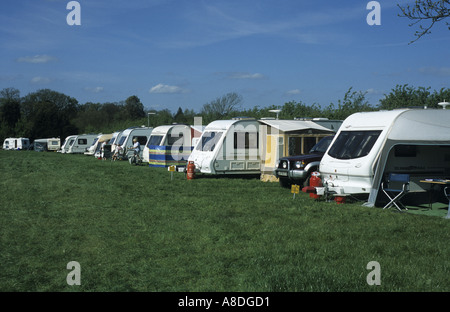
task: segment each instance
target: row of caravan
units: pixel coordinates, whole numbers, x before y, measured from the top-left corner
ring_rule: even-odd
[[[356,113],[349,116],[344,121],[320,120],[276,120],[272,119],[248,120],[215,121],[208,125],[187,160],[193,162],[197,172],[214,174],[251,173],[261,174],[261,179],[265,176],[272,176],[278,159],[285,156],[306,154],[313,145],[325,136],[335,135],[320,162],[318,170],[320,174],[323,186],[316,191],[339,196],[355,196],[367,199],[366,206],[374,206],[385,200],[381,187],[382,183],[387,180],[389,174],[408,174],[410,178],[409,185],[410,191],[418,197],[430,195],[430,185],[420,181],[433,180],[450,180],[450,110],[444,109],[422,109],[412,108]]]
[[[214,174],[261,174],[273,177],[276,162],[280,157],[307,153],[320,139],[336,132],[339,128],[342,122],[338,120],[318,119],[312,119],[280,120],[272,118],[257,120],[253,118],[239,117],[229,120],[219,120],[212,122],[205,127],[200,124],[195,126],[180,124],[165,125],[154,128],[140,127],[131,128],[111,134],[68,136],[61,148],[61,153],[82,153],[102,157],[102,147],[108,150],[109,158],[119,145],[123,151],[133,147],[133,140],[137,139],[141,146],[141,159],[152,167],[166,167],[174,165],[181,167],[185,167],[188,161],[194,162],[197,173]]]
[[[198,125],[193,126],[176,124],[156,127],[135,127],[109,134],[68,136],[59,150],[63,153],[83,153],[99,157],[106,145],[112,154],[118,145],[125,149],[133,147],[133,139],[137,139],[141,146],[141,158],[152,167],[185,166],[189,162],[194,163],[196,173],[213,174],[260,174],[262,180],[276,180],[274,171],[280,158],[293,155],[307,154],[312,147],[324,137],[334,135],[333,140],[320,161],[319,170],[323,184],[317,191],[341,195],[362,195],[368,197],[368,205],[375,205],[380,192],[380,186],[388,173],[408,173],[411,177],[411,190],[424,191],[422,179],[450,179],[450,110],[442,109],[394,109],[396,110],[355,113],[343,120],[313,119],[278,120],[273,118],[257,119],[244,117],[213,121],[205,127]],[[16,148],[21,144],[8,140],[7,145]]]
[[[160,126],[155,128],[149,127],[131,127],[124,130],[115,132],[111,134],[92,134],[74,135],[67,137],[59,152],[69,154],[78,153],[88,155],[93,155],[98,158],[104,157],[108,158],[112,156],[116,150],[123,151],[119,154],[126,159],[126,151],[134,147],[135,140],[139,143],[141,150],[140,155],[143,160],[153,166],[185,165],[187,158],[192,150],[193,145],[202,133],[201,128],[182,124],[172,124],[174,125]]]

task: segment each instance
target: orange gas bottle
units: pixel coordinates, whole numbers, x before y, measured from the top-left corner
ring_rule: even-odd
[[[309,184],[311,187],[321,187],[323,186],[322,181],[320,177],[320,173],[318,172],[312,172],[311,175],[310,179]],[[316,199],[320,197],[320,195],[318,195],[314,192],[313,194],[311,191],[310,196],[312,198],[316,198]]]
[[[189,161],[187,167],[187,179],[190,180],[194,179],[195,175],[195,165],[193,161]]]

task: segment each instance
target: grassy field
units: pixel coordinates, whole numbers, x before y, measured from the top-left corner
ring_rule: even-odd
[[[289,190],[281,188],[277,183],[262,183],[259,179],[203,177],[187,181],[183,173],[175,173],[173,181],[166,169],[130,165],[126,162],[101,161],[87,156],[50,153],[0,151],[0,264],[0,291],[37,291],[41,292],[102,291],[195,292],[199,291],[250,292],[328,292],[419,291],[450,292],[450,219],[363,207],[360,202],[340,205],[333,202],[317,201],[302,193],[293,198]],[[71,271],[66,266],[69,261],[77,261],[81,267],[81,285],[69,286],[65,279]],[[366,267],[371,260],[380,263],[381,286],[370,286],[366,279],[371,270]]]

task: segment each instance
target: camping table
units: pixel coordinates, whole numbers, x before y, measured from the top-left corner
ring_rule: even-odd
[[[444,194],[449,200],[449,204],[447,216],[444,218],[449,219],[450,219],[450,193],[446,190],[450,188],[450,180],[446,179],[424,179],[426,180],[421,180],[419,181],[423,183],[427,183],[431,184],[431,187],[438,186],[443,189],[444,193]]]

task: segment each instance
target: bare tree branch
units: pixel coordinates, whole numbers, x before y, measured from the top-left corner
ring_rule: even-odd
[[[419,28],[415,33],[416,39],[412,40],[410,44],[418,40],[423,36],[431,33],[431,28],[438,22],[450,17],[450,0],[417,0],[414,5],[407,5],[403,7],[398,5],[402,13],[397,16],[401,17],[405,17],[411,20],[413,22],[408,26],[413,26],[418,24]],[[450,22],[445,22],[449,29],[450,31]],[[421,23],[423,22],[428,24],[424,26]]]

